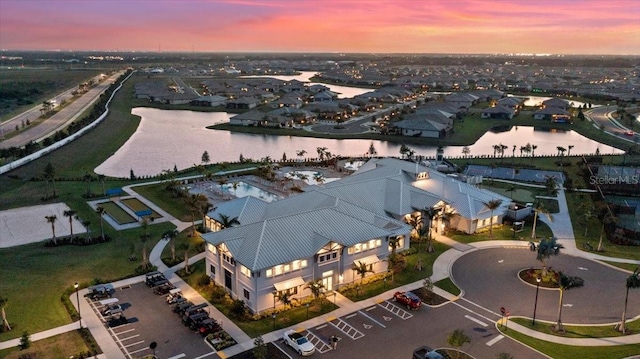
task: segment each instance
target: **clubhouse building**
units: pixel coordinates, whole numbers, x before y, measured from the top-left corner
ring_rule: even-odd
[[[491,211],[483,204],[495,199],[502,201],[501,206],[493,211],[493,223],[501,223],[511,199],[454,179],[431,168],[407,161],[389,158],[370,160],[351,176],[319,186],[307,187],[306,192],[270,203],[248,196],[224,203],[208,213],[204,224],[211,232],[202,235],[206,242],[206,272],[218,285],[222,285],[235,298],[243,300],[252,312],[257,313],[273,308],[280,294],[287,291],[294,298],[301,298],[311,295],[311,291],[305,287],[308,282],[321,279],[326,291],[337,290],[339,286],[358,280],[359,276],[353,269],[355,263],[366,263],[375,274],[387,270],[386,259],[391,252],[390,239],[397,243],[397,252],[409,248],[412,227],[405,222],[408,217],[427,208],[433,208],[442,213],[449,213],[446,225],[466,233],[471,233],[489,226]],[[240,224],[221,230],[222,217],[236,218]],[[432,221],[432,228],[436,231],[444,229],[445,221],[437,218]]]

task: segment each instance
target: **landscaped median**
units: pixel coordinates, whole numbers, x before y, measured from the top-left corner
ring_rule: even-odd
[[[531,320],[527,318],[510,318],[511,323],[507,327],[500,325],[496,326],[503,334],[527,345],[555,359],[594,358],[620,359],[640,354],[640,341],[633,344],[602,346],[589,346],[584,342],[575,345],[561,344],[559,343],[570,343],[570,338],[581,339],[602,339],[619,337],[622,335],[613,329],[613,324],[601,326],[578,326],[564,325],[566,333],[561,336],[551,330],[553,323],[537,321],[536,327],[531,325]],[[517,324],[529,329],[535,330],[543,334],[553,335],[557,339],[557,343],[536,338],[522,333],[514,328],[513,323]],[[627,322],[629,328],[636,333],[640,330],[640,320],[636,320],[632,322]]]

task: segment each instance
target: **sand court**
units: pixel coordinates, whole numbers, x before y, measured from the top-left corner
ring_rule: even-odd
[[[64,211],[71,209],[64,203],[50,204],[12,209],[10,210],[0,211],[0,248],[5,248],[37,242],[43,241],[52,238],[52,227],[45,217],[54,215],[58,218],[55,221],[55,229],[56,237],[62,237],[70,235],[70,229],[69,218],[64,216]],[[74,235],[87,232],[81,222],[73,217],[72,222]]]

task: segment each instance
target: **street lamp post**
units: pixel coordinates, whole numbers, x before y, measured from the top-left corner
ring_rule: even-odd
[[[79,299],[79,295],[78,290],[79,284],[76,282],[74,285],[74,287],[76,292],[77,304],[78,308],[79,324],[81,330],[82,328],[82,323],[80,307]]]
[[[535,326],[535,321],[537,305],[538,295],[539,288],[541,280],[541,277],[538,276],[536,279],[537,284],[536,289],[535,301],[534,306],[533,318],[532,322],[532,326]]]
[[[386,282],[387,278],[385,276],[383,279],[383,291],[386,291]]]
[[[334,308],[336,305],[336,297],[337,293],[335,292],[333,293],[334,301]]]
[[[276,299],[277,291],[275,290],[272,292],[273,296],[273,311],[272,315],[273,323],[273,330],[275,330],[276,319],[276,315],[275,311],[276,307]]]
[[[276,312],[272,313],[273,326],[273,330],[275,330],[276,322],[276,313],[274,313]]]
[[[309,309],[310,303],[306,303],[306,316],[308,320],[309,317]]]

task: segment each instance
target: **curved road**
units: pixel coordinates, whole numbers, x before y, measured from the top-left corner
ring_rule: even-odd
[[[640,142],[640,134],[636,133],[632,136],[625,134],[629,129],[622,125],[610,115],[619,108],[616,106],[602,106],[584,112],[585,116],[589,118],[594,123],[600,126],[602,126],[605,131],[614,136],[629,142]]]
[[[455,261],[451,268],[451,278],[464,292],[464,298],[498,314],[501,306],[507,308],[512,316],[533,317],[536,287],[523,282],[516,276],[521,269],[541,268],[541,263],[535,259],[536,254],[525,248],[493,248],[477,250],[465,254]],[[560,253],[549,260],[549,264],[553,269],[562,271],[566,274],[584,279],[585,283],[583,287],[567,290],[564,295],[562,315],[562,323],[587,324],[619,323],[624,306],[627,273],[596,261]],[[540,288],[535,319],[556,322],[558,311],[559,291]],[[629,300],[627,308],[627,319],[640,315],[640,295],[632,290],[629,294]]]
[[[36,125],[32,125],[17,135],[5,140],[0,140],[0,148],[21,147],[32,141],[40,141],[73,121],[84,112],[84,110],[90,106],[124,71],[121,71],[99,83],[80,97],[71,102],[66,106],[49,118]],[[2,128],[2,133],[7,134],[15,129],[15,125],[21,123],[23,119],[29,118],[33,121],[40,117],[40,105],[1,124]],[[71,92],[67,91],[62,94],[53,99],[68,98],[66,94]]]

